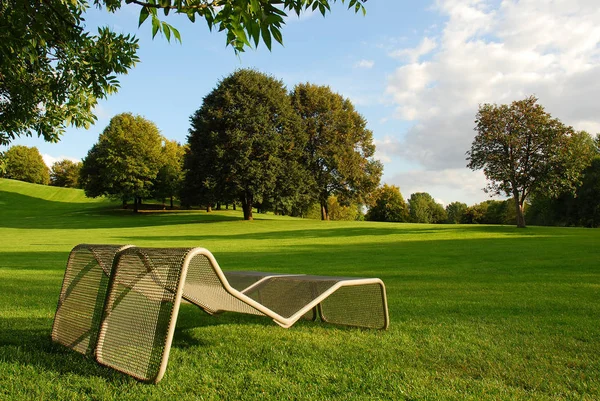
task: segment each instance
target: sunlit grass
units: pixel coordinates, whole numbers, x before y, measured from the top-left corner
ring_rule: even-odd
[[[134,214],[114,209],[106,199],[90,202],[80,193],[0,179],[0,399],[178,399],[428,399],[479,400],[483,399],[592,400],[600,398],[600,234],[599,230],[531,227],[525,230],[495,226],[447,226],[350,222],[325,222],[261,215],[253,222],[243,221],[238,211]],[[209,317],[191,305],[182,306],[167,373],[159,385],[144,385],[50,342],[50,330],[68,253],[75,244],[82,243],[130,243],[142,246],[204,246],[213,252],[224,270],[248,270],[381,277],[387,285],[391,322],[389,331],[358,330],[302,322],[287,331],[264,318],[233,314]]]

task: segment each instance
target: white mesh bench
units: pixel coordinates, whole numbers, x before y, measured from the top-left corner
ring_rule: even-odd
[[[323,322],[369,328],[386,329],[389,324],[385,288],[381,279],[371,279],[247,272],[223,272],[211,253],[203,248],[140,248],[132,246],[100,245],[83,245],[75,246],[69,257],[52,331],[53,340],[86,355],[94,355],[99,363],[128,374],[142,381],[158,382],[165,372],[181,299],[191,302],[210,314],[218,314],[226,311],[266,316],[282,327],[288,328],[301,318],[316,320],[319,316]]]

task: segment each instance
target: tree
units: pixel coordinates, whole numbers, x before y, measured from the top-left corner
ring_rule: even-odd
[[[79,174],[81,167],[81,162],[75,162],[65,159],[52,164],[50,175],[50,185],[54,186],[76,188],[78,187]]]
[[[581,153],[584,134],[576,132],[548,114],[541,105],[537,104],[537,98],[532,96],[523,100],[515,101],[510,105],[485,104],[480,106],[475,121],[477,134],[467,155],[468,167],[474,170],[483,169],[488,181],[485,191],[494,194],[505,194],[513,197],[517,218],[517,227],[525,228],[525,220],[523,210],[525,200],[532,194],[537,193],[555,197],[566,191],[573,191],[579,182],[582,170],[589,164],[591,155]]]
[[[7,167],[6,165],[6,161],[4,152],[0,152],[0,178],[5,176]]]
[[[296,85],[291,95],[292,105],[302,120],[302,128],[308,136],[303,163],[309,171],[312,182],[309,186],[315,199],[321,206],[323,220],[328,220],[328,198],[334,194],[341,203],[348,204],[352,202],[365,203],[367,197],[379,184],[383,168],[382,164],[373,158],[375,148],[371,131],[366,128],[366,121],[354,108],[351,101],[332,91],[329,87],[307,84]]]
[[[162,147],[161,158],[161,165],[153,184],[153,194],[155,198],[165,203],[165,199],[169,198],[171,210],[173,207],[173,199],[179,192],[184,178],[183,167],[183,159],[187,148],[183,146],[176,141],[165,140]]]
[[[443,206],[437,203],[430,194],[421,192],[412,194],[408,200],[410,221],[417,223],[432,223],[434,224],[445,223],[447,219],[447,215]]]
[[[368,211],[365,218],[370,221],[397,222],[405,222],[408,218],[408,207],[400,191],[399,187],[392,185],[384,184],[383,186],[378,188],[373,194],[374,204]]]
[[[595,157],[590,165],[584,172],[581,186],[577,190],[577,198],[579,220],[580,224],[589,227],[600,227],[600,147],[599,147],[598,156]]]
[[[6,165],[5,172],[5,177],[8,178],[37,184],[48,185],[50,179],[49,170],[37,148],[18,145],[7,150],[4,156]]]
[[[91,3],[86,0],[47,0],[43,1],[23,0],[1,1],[0,2],[0,117],[0,145],[5,145],[21,135],[30,136],[36,133],[47,141],[57,142],[67,126],[87,127],[95,121],[94,108],[98,101],[117,91],[119,84],[116,75],[125,73],[139,61],[137,56],[138,42],[132,35],[117,34],[106,27],[99,28],[98,33],[93,35],[85,29],[84,13]],[[183,0],[93,0],[94,5],[114,13],[126,3],[140,6],[139,24],[141,25],[150,17],[153,38],[159,31],[168,39],[182,40],[176,28],[159,19],[159,10],[166,16],[170,13],[184,14],[193,22],[198,18],[205,20],[210,30],[214,27],[226,33],[226,42],[237,52],[244,51],[245,47],[258,46],[261,40],[271,50],[272,39],[283,44],[281,31],[288,13],[300,14],[303,10],[317,10],[324,16],[335,0]],[[365,10],[362,4],[365,0],[348,0],[347,4],[357,12]]]
[[[447,214],[447,222],[451,224],[460,224],[462,217],[468,208],[467,204],[460,202],[456,201],[451,203],[447,205],[445,209]]]
[[[255,204],[288,196],[279,185],[282,181],[299,182],[293,178],[303,174],[299,161],[305,142],[298,119],[291,106],[287,92],[282,82],[254,70],[243,69],[237,71],[224,79],[204,98],[202,106],[191,118],[192,126],[189,131],[188,140],[190,150],[186,157],[185,197],[187,203],[200,201],[206,204],[235,198],[241,202],[245,220],[253,220],[252,209]],[[297,191],[302,189],[302,185],[286,186],[286,191]]]
[[[128,200],[134,199],[134,212],[138,211],[142,198],[150,197],[152,193],[152,186],[161,165],[161,153],[163,138],[155,124],[140,116],[135,116],[128,113],[123,113],[112,118],[109,124],[100,136],[98,142],[92,147],[83,161],[80,173],[80,181],[87,197],[95,197],[106,195],[122,199],[125,205]]]

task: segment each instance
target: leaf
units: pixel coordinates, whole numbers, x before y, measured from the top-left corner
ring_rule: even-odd
[[[261,32],[263,39],[263,41],[268,49],[269,50],[271,50],[271,35],[268,29],[268,26],[266,25],[262,25],[261,28]]]
[[[159,30],[160,30],[160,22],[157,18],[153,16],[152,21],[152,36],[153,40],[154,38]]]
[[[270,29],[271,32],[276,41],[282,45],[283,45],[283,41],[281,31],[276,27],[272,26]]]
[[[150,13],[149,12],[147,7],[142,7],[139,18],[139,23],[138,27],[140,27],[148,17]]]
[[[182,42],[181,37],[179,31],[175,28],[172,25],[170,28],[176,40],[178,40],[181,44]]]
[[[162,25],[162,29],[165,36],[167,40],[168,41],[170,42],[171,35],[171,31],[170,27],[167,23],[163,22]]]

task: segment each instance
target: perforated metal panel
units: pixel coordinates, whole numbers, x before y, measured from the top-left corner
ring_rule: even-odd
[[[129,248],[118,255],[111,281],[98,341],[96,356],[99,363],[123,372],[143,381],[157,382],[162,378],[167,362],[181,296],[182,286],[186,271],[185,259],[190,249],[140,248]]]
[[[235,297],[226,291],[224,284],[210,260],[205,254],[198,254],[193,257],[189,263],[188,272],[183,292],[183,298],[195,304],[210,313],[215,313],[225,311],[237,312],[242,313],[260,315],[264,314]],[[249,285],[261,279],[256,275],[251,274],[246,276],[242,275],[237,275],[237,285],[245,286],[248,282]]]
[[[68,259],[52,330],[52,340],[88,356],[92,356],[95,350],[102,312],[107,293],[108,282],[112,271],[114,257],[121,250],[130,246],[80,244],[73,248]]]
[[[382,284],[377,283],[358,285],[350,285],[353,281],[348,281],[346,286],[341,287],[321,302],[321,317],[323,321],[330,323],[351,326],[380,329],[385,329],[388,323],[387,308],[385,296],[385,290]]]

